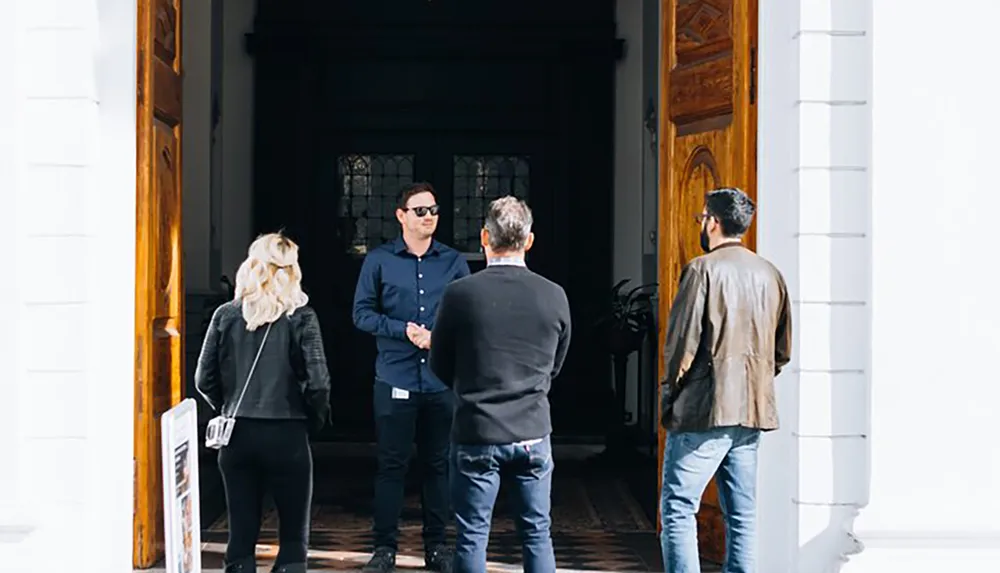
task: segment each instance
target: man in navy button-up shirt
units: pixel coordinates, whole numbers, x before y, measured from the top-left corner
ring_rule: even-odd
[[[445,287],[451,282],[471,273],[461,253],[433,239],[439,218],[439,210],[432,187],[426,183],[415,183],[402,189],[396,211],[402,230],[402,237],[375,249],[366,256],[355,292],[353,319],[358,328],[375,336],[378,348],[374,400],[379,462],[375,486],[374,516],[375,552],[365,571],[390,571],[394,567],[398,536],[398,521],[403,502],[404,480],[413,443],[416,439],[423,472],[424,540],[427,569],[450,572],[451,562],[445,539],[445,529],[448,518],[448,491],[447,462],[452,416],[452,393],[428,368],[428,351],[437,308]]]
[[[422,255],[416,256],[404,238],[400,238],[374,249],[365,259],[357,286],[354,303],[354,322],[359,329],[375,335],[377,343],[376,380],[410,392],[438,392],[448,389],[429,369],[426,360],[429,347],[422,347],[412,336],[413,331],[420,331],[425,338],[432,329],[438,304],[445,287],[453,280],[469,274],[469,268],[462,253],[431,239]]]

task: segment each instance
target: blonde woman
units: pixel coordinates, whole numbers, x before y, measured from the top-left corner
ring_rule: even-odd
[[[262,503],[265,492],[271,492],[278,512],[280,548],[272,572],[297,573],[306,571],[312,484],[312,456],[308,439],[309,430],[319,430],[328,422],[330,382],[317,315],[307,304],[308,296],[302,291],[297,244],[280,234],[267,234],[254,240],[237,274],[235,299],[216,309],[205,338],[195,374],[196,387],[216,413],[236,419],[229,442],[221,448],[218,459],[226,494],[229,529],[229,538],[225,557],[226,573],[256,572],[255,549],[261,524]]]

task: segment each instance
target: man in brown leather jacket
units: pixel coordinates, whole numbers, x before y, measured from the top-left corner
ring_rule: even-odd
[[[695,517],[703,493],[711,477],[716,474],[720,501],[726,516],[727,545],[725,573],[755,573],[757,451],[761,433],[779,427],[773,379],[791,359],[791,304],[783,277],[771,263],[742,246],[740,239],[750,226],[756,208],[752,200],[740,190],[726,188],[707,193],[703,213],[697,218],[701,225],[701,246],[707,253],[690,261],[682,272],[679,289],[671,309],[664,352],[665,376],[661,383],[661,422],[669,432],[665,448],[661,504],[662,524],[661,545],[666,573],[695,573],[700,572]]]

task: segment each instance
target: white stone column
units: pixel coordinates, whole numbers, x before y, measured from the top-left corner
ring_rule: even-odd
[[[870,82],[870,5],[865,0],[763,0],[760,5],[759,193],[760,197],[759,250],[784,272],[794,304],[794,349],[792,362],[776,382],[782,428],[766,437],[761,449],[759,487],[760,570],[768,572],[828,573],[859,549],[852,535],[854,517],[866,498],[870,299]]]
[[[73,571],[130,572],[131,554],[135,219],[135,0],[19,0],[2,5],[16,16],[0,18],[8,29],[2,41],[13,44],[13,69],[0,88],[3,113],[14,112],[0,141],[13,144],[3,169],[4,219],[0,224],[7,255],[2,300],[4,419],[12,409],[14,448],[8,435],[1,445],[5,471],[2,496],[15,495],[19,515],[13,525],[22,533],[0,550],[4,570],[24,572]]]
[[[135,297],[136,208],[136,0],[97,0],[97,44],[94,51],[94,72],[98,102],[96,145],[99,150],[94,167],[94,194],[87,213],[87,231],[94,249],[86,272],[92,300],[85,330],[88,356],[87,385],[88,433],[92,448],[86,467],[92,494],[88,499],[87,563],[80,571],[131,573],[134,481]]]
[[[1000,156],[1000,118],[995,111],[999,83],[993,71],[1000,4],[971,0],[957,0],[944,4],[923,0],[874,2],[873,20],[872,274],[871,453],[869,502],[856,521],[855,530],[867,548],[843,569],[848,573],[898,571],[913,573],[948,571],[1000,571],[1000,447],[997,440],[1000,380],[996,357],[1000,354],[1000,307],[998,281],[1000,265],[996,239],[999,183],[995,166]]]
[[[797,172],[798,160],[799,118],[795,112],[799,88],[798,32],[799,28],[799,4],[785,0],[760,0],[759,18],[758,177],[757,247],[760,254],[774,263],[786,277],[792,298],[797,299],[799,261],[797,244],[799,188]],[[765,434],[759,454],[758,491],[758,567],[761,572],[790,572],[794,565],[797,515],[794,501],[798,478],[798,454],[795,434],[798,428],[799,372],[800,351],[798,322],[800,314],[796,309],[793,317],[795,338],[792,361],[775,381],[781,428]]]
[[[14,570],[73,569],[86,550],[87,501],[91,491],[86,469],[94,456],[88,435],[88,331],[94,327],[86,319],[92,303],[87,277],[89,265],[95,262],[87,227],[88,204],[93,198],[98,109],[93,60],[96,37],[96,3],[90,0],[76,3],[19,1],[13,3],[17,15],[14,96],[15,121],[14,184],[9,190],[16,219],[13,267],[7,270],[16,290],[15,309],[8,324],[16,334],[16,365],[12,379],[17,388],[18,429],[17,490],[20,505],[30,514],[35,530],[14,549]]]
[[[0,562],[9,562],[13,553],[13,544],[21,542],[33,530],[24,504],[19,502],[19,470],[22,466],[20,455],[20,416],[18,410],[19,398],[17,336],[16,324],[11,324],[19,311],[17,284],[12,280],[1,280],[0,285],[0,315],[8,325],[0,330],[0,459],[7,470],[0,472]],[[18,31],[20,23],[14,3],[0,3],[0,52],[9,55],[0,61],[0,77],[5,78],[0,90],[0,202],[0,242],[5,248],[8,273],[17,268],[19,240],[16,225],[16,193],[19,163],[18,151],[18,105],[19,101],[18,50]]]
[[[835,572],[846,557],[861,550],[852,533],[858,509],[865,501],[868,448],[868,406],[871,298],[870,293],[871,242],[870,223],[870,3],[865,0],[803,0],[797,39],[800,52],[800,85],[796,106],[799,118],[799,149],[798,166],[799,200],[797,241],[799,256],[798,294],[799,424],[795,436],[798,451],[797,530],[795,570],[804,573]]]

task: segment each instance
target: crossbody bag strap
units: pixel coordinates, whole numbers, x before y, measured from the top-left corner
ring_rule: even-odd
[[[274,323],[269,323],[248,375],[242,391],[239,397],[235,407],[229,417],[234,418],[242,402],[244,396],[248,387],[266,341],[272,325]]]

